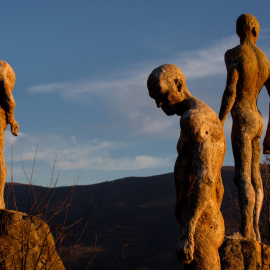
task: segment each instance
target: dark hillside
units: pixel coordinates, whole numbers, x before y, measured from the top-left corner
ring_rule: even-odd
[[[97,235],[97,242],[98,250],[95,258],[89,269],[181,269],[179,264],[175,257],[174,248],[178,235],[178,225],[174,215],[174,201],[175,195],[173,173],[149,177],[130,177],[109,182],[85,186],[77,186],[74,192],[71,205],[67,217],[67,224],[71,224],[80,218],[85,208],[89,217],[86,233],[81,240],[83,246],[78,249],[77,256],[68,258],[66,266],[70,263],[72,269],[78,269],[82,270],[87,263],[88,259],[84,252],[89,250],[94,244],[94,235]],[[229,232],[234,225],[230,216],[237,217],[226,188],[230,190],[233,198],[236,198],[236,191],[232,180],[233,172],[233,167],[224,167],[222,173],[225,192],[222,207],[222,211],[226,221],[226,228]],[[14,185],[17,206],[20,211],[27,212],[28,207],[29,187],[25,185]],[[69,194],[71,187],[58,187],[54,192],[50,214],[54,212],[55,205],[59,205]],[[41,187],[34,187],[35,193],[40,200],[48,189]],[[13,199],[10,193],[8,203],[8,209],[14,207]],[[121,259],[124,244],[128,244],[125,250],[123,259]],[[72,239],[65,242],[66,246],[72,245]],[[29,200],[31,205],[34,199],[33,193]],[[57,222],[62,222],[61,218]],[[6,195],[8,190],[7,186]]]

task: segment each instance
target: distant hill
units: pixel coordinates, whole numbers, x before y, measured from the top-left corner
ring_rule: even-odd
[[[174,205],[175,195],[173,173],[147,177],[131,177],[98,184],[76,187],[73,193],[71,204],[67,214],[66,225],[69,225],[80,219],[83,213],[82,226],[88,220],[84,235],[81,239],[82,246],[78,250],[76,255],[65,258],[66,268],[70,263],[70,269],[84,269],[89,259],[88,254],[94,244],[96,234],[98,248],[93,261],[89,269],[160,269],[181,269],[180,263],[176,260],[174,248],[178,235],[179,227],[174,215]],[[18,211],[28,212],[35,200],[41,201],[47,191],[47,197],[52,197],[46,220],[55,213],[56,206],[65,200],[73,187],[59,187],[54,190],[36,186],[32,187],[29,197],[29,185],[14,185],[14,192]],[[225,192],[221,210],[225,219],[227,233],[237,230],[239,222],[237,212],[232,201],[237,204],[236,197],[236,189],[233,183],[233,167],[223,167],[222,172],[223,183],[225,187]],[[8,209],[13,209],[15,205],[12,193],[10,189],[10,184],[7,184],[5,195]],[[73,245],[76,236],[74,232],[72,237],[64,241],[64,248]],[[54,224],[64,223],[64,214],[50,222],[52,228]],[[126,243],[123,260],[121,256]],[[47,204],[41,203],[40,208]],[[84,228],[78,227],[79,232]],[[230,191],[232,200],[229,195],[228,188]]]

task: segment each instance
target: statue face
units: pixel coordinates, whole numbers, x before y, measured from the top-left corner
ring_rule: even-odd
[[[177,88],[175,84],[174,83],[170,84],[167,82],[165,82],[161,81],[159,87],[158,87],[149,91],[149,93],[150,97],[154,99],[156,102],[157,107],[162,109],[166,115],[174,115],[176,112],[174,104],[178,103],[180,101],[179,98],[180,96]]]

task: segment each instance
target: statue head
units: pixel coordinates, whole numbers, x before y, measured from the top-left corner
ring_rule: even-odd
[[[249,14],[241,14],[243,15],[239,16],[236,22],[236,32],[237,34],[240,38],[240,40],[243,40],[247,38],[251,39],[254,43],[256,43],[260,29],[260,26],[258,21],[253,15]]]
[[[175,105],[183,100],[185,95],[182,93],[186,90],[186,81],[184,75],[180,69],[176,66],[172,64],[165,64],[154,69],[149,76],[147,81],[147,85],[149,92],[150,97],[155,100],[158,108],[161,107],[164,112],[168,115],[172,115],[176,113]]]

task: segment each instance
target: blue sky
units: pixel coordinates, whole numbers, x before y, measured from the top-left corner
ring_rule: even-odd
[[[22,164],[23,162],[26,175],[30,178],[36,147],[38,146],[33,178],[34,184],[49,186],[54,161],[57,155],[54,178],[59,174],[58,186],[71,185],[80,177],[79,184],[85,185],[130,176],[146,176],[172,172],[176,155],[176,145],[179,134],[179,116],[167,117],[161,110],[156,108],[153,100],[149,98],[146,83],[148,76],[155,67],[167,63],[173,63],[180,67],[186,77],[188,87],[191,93],[208,104],[218,113],[220,104],[226,81],[226,71],[223,57],[226,50],[239,44],[238,38],[235,33],[235,20],[243,13],[250,13],[257,17],[262,28],[257,44],[270,59],[270,29],[269,12],[270,4],[266,1],[197,1],[157,0],[131,1],[127,0],[71,1],[67,0],[31,1],[12,0],[1,3],[0,15],[2,38],[0,43],[1,59],[7,61],[13,68],[16,74],[16,82],[13,93],[16,102],[15,117],[20,126],[20,134],[17,139],[11,135],[9,126],[5,134],[5,158],[8,171],[7,181],[11,180],[11,160],[13,143],[13,178],[15,182],[27,183]],[[259,97],[258,106],[263,115],[266,127],[268,119],[268,105],[270,100],[264,87]],[[227,151],[224,165],[234,165],[230,141],[231,118],[228,118],[225,127],[227,142]]]

